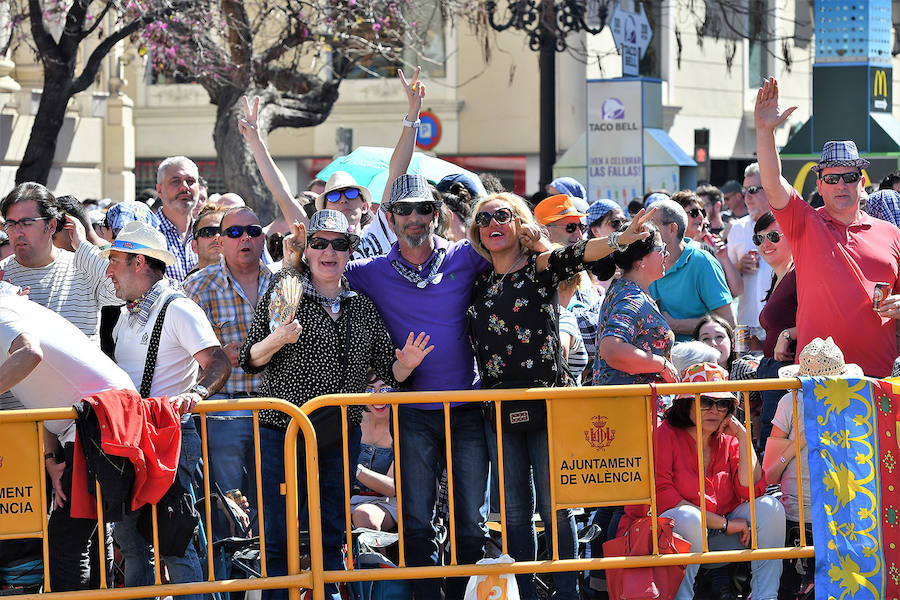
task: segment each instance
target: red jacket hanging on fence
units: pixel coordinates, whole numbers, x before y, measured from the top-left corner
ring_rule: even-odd
[[[173,483],[177,472],[181,442],[181,430],[179,414],[166,397],[141,399],[137,392],[126,390],[113,390],[87,397],[83,400],[90,403],[95,411],[100,429],[102,450],[110,455],[128,458],[134,466],[135,476],[131,499],[131,509],[135,510],[146,504],[157,503]],[[86,466],[80,438],[76,437],[73,471],[71,507],[71,517],[96,519],[96,499],[88,493],[86,478]]]

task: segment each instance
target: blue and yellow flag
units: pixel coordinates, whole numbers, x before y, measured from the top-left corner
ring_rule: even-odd
[[[803,379],[805,426],[809,460],[813,533],[816,556],[816,599],[897,600],[900,596],[900,525],[897,520],[900,509],[900,484],[897,412],[900,405],[900,388],[895,389],[891,382],[866,379],[833,379],[817,377]]]

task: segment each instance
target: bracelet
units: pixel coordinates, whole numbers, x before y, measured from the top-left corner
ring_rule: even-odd
[[[44,459],[46,460],[52,458],[56,461],[60,463],[60,458],[58,454],[54,452],[48,452],[44,454]]]
[[[722,530],[723,532],[727,532],[728,526],[728,520],[727,516],[722,518],[726,519],[723,527]]]
[[[793,339],[790,334],[789,330],[787,329],[786,329],[782,331],[781,336],[790,341]]]
[[[402,122],[403,127],[416,128],[420,127],[421,120],[417,118],[415,121],[408,121],[408,115],[404,115]]]
[[[619,239],[621,235],[621,232],[612,232],[607,238],[607,242],[610,248],[616,251],[623,251],[627,248],[619,244]]]

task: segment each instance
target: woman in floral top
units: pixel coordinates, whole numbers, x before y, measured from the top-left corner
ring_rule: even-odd
[[[512,194],[502,193],[482,199],[474,209],[475,217],[467,232],[473,247],[493,264],[493,269],[476,279],[468,313],[470,337],[484,388],[549,387],[573,385],[573,380],[561,357],[557,286],[585,267],[585,263],[598,260],[611,253],[615,244],[623,245],[647,237],[649,233],[640,231],[651,215],[639,214],[628,229],[610,238],[599,238],[548,251],[549,242],[541,237],[532,213],[522,199]],[[534,560],[536,549],[532,517],[535,503],[551,536],[555,524],[559,531],[559,557],[573,558],[576,550],[575,531],[571,510],[560,511],[554,520],[551,515],[547,433],[543,400],[535,404],[512,408],[520,418],[512,420],[508,412],[509,402],[503,404],[503,432],[504,480],[509,553],[517,560]],[[554,577],[555,599],[578,599],[575,573],[555,573]],[[536,599],[533,575],[517,575],[521,598]],[[520,425],[526,410],[529,425]],[[536,497],[532,490],[532,474]]]

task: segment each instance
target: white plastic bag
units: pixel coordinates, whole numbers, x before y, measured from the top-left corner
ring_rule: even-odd
[[[470,577],[466,589],[464,600],[520,600],[517,582],[513,574],[502,574],[480,575]],[[493,559],[489,558],[478,561],[477,565],[504,564],[511,564],[515,562],[509,555],[504,554],[498,558]]]

